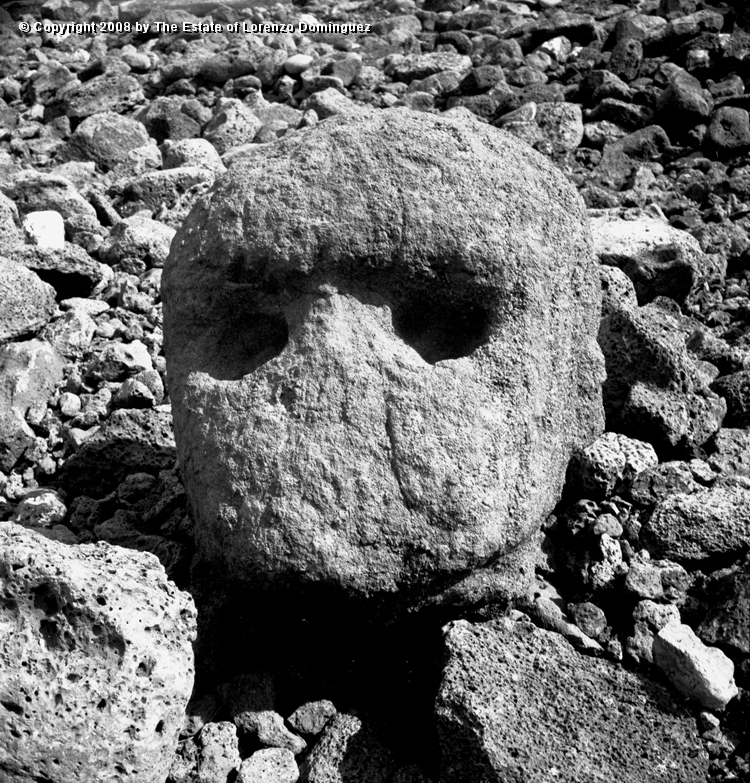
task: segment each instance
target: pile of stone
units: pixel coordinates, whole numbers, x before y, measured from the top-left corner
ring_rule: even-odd
[[[750,16],[742,1],[399,0],[264,6],[252,2],[17,0],[0,10],[0,776],[11,782],[117,779],[161,783],[541,780],[726,781],[747,779],[750,705],[750,109]]]

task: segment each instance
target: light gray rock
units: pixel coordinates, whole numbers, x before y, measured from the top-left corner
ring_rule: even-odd
[[[651,443],[661,457],[668,456],[676,450],[701,446],[720,428],[726,409],[726,402],[708,388],[711,380],[687,349],[685,334],[675,317],[654,304],[633,308],[626,301],[619,307],[616,300],[610,300],[609,313],[602,318],[599,333],[599,343],[605,356],[607,375],[603,390],[608,429]]]
[[[296,783],[299,779],[299,770],[293,754],[290,750],[279,748],[267,748],[257,751],[251,756],[243,761],[240,767],[237,783]]]
[[[621,491],[634,480],[639,473],[658,464],[658,457],[650,444],[613,432],[605,432],[595,441],[584,449],[574,463],[574,482],[580,489],[583,496],[594,499],[600,499],[613,493]]]
[[[0,742],[0,768],[7,783],[25,783],[29,780],[70,781],[74,780],[101,781],[117,779],[143,783],[164,783],[193,682],[193,655],[191,643],[195,635],[195,610],[190,596],[174,588],[155,557],[101,544],[70,547],[51,541],[14,524],[0,522],[0,589],[3,595],[0,629],[0,735],[15,740]]]
[[[242,101],[234,98],[222,98],[217,103],[213,117],[204,128],[203,135],[216,149],[220,155],[228,151],[243,144],[252,142],[255,136],[263,124]]]
[[[703,252],[697,240],[688,232],[672,227],[668,222],[651,217],[642,216],[637,219],[624,219],[619,216],[619,210],[614,210],[609,214],[593,217],[591,223],[595,254],[600,263],[622,269],[632,281],[640,304],[646,304],[661,294],[682,303],[688,295],[706,276],[708,269]]]
[[[303,760],[300,767],[302,783],[347,783],[355,780],[361,783],[387,783],[395,770],[395,764],[389,751],[357,716],[346,714],[338,714],[327,725],[322,734],[308,755]]]
[[[734,681],[734,663],[718,648],[705,646],[688,625],[669,622],[656,636],[653,646],[653,656],[655,665],[662,671],[676,688],[690,698],[694,699],[707,709],[720,710],[739,693]]]
[[[175,238],[162,280],[170,390],[186,487],[196,513],[199,556],[230,577],[262,585],[277,579],[330,584],[358,594],[408,594],[433,589],[446,574],[463,574],[531,539],[555,504],[572,448],[587,444],[602,428],[599,394],[602,361],[593,339],[598,319],[599,284],[590,262],[584,212],[577,195],[547,161],[500,131],[469,118],[447,119],[396,109],[333,119],[267,148],[266,154],[236,164],[192,213]],[[511,592],[522,590],[529,574],[507,586]],[[500,202],[486,195],[503,192]]]
[[[132,150],[149,144],[149,136],[143,124],[137,120],[112,112],[101,112],[87,118],[77,126],[67,144],[65,155],[70,160],[93,161],[104,171],[108,171],[128,159],[128,153]]]
[[[207,139],[193,138],[195,139],[166,140],[162,146],[163,164],[164,170],[183,166],[197,166],[205,168],[216,173],[222,173],[226,169],[214,145]]]
[[[65,240],[65,228],[63,219],[60,213],[52,210],[29,212],[24,218],[22,227],[31,244],[44,247],[63,249]]]
[[[36,528],[50,528],[64,521],[67,512],[67,508],[57,492],[49,489],[33,490],[27,494],[17,507],[11,516],[10,521],[25,527]]]
[[[562,102],[538,103],[535,120],[541,131],[555,153],[571,152],[579,147],[583,138],[583,124],[581,107],[575,103]]]
[[[126,343],[113,341],[103,345],[97,356],[93,358],[86,370],[87,375],[98,380],[113,381],[122,380],[137,373],[153,369],[152,360],[144,343],[139,340]]]
[[[170,246],[176,230],[169,226],[140,214],[128,218],[115,225],[100,249],[100,258],[110,264],[117,264],[127,258],[134,258],[142,260],[150,267],[162,267],[169,253]]]
[[[244,733],[248,734],[264,747],[283,748],[292,752],[295,756],[304,752],[307,748],[307,744],[303,739],[292,732],[285,726],[282,716],[271,710],[244,712],[234,716],[235,722]]]
[[[317,736],[323,729],[328,721],[338,713],[334,704],[328,700],[319,700],[313,702],[309,702],[297,708],[287,720],[292,729],[301,735],[311,737]]]
[[[0,342],[11,340],[38,332],[51,318],[55,310],[55,291],[50,285],[42,281],[37,274],[23,266],[8,259],[0,257],[0,333]]]
[[[47,343],[36,340],[0,345],[0,470],[10,471],[26,450],[35,440],[34,433],[25,420],[30,407],[45,404],[62,380],[64,363],[62,357]]]
[[[367,109],[332,87],[314,93],[303,102],[300,108],[304,111],[313,110],[320,120],[339,115],[360,114]]]
[[[671,694],[658,684],[607,661],[578,654],[561,636],[525,623],[503,619],[474,625],[462,620],[448,625],[445,632],[446,664],[436,703],[437,726],[441,749],[441,783],[498,783],[511,780],[535,783],[557,779],[571,781],[627,780],[631,783],[651,783],[658,763],[660,783],[704,783],[708,762],[691,715],[676,705]]]
[[[684,603],[686,591],[690,585],[690,577],[683,567],[676,563],[665,560],[651,560],[647,551],[640,552],[631,559],[624,586],[626,590],[641,599],[655,600],[678,604]]]
[[[53,345],[61,355],[70,358],[81,358],[89,349],[96,330],[96,322],[83,310],[75,308],[67,311],[60,317],[51,322],[43,331],[41,336]]]
[[[80,230],[96,233],[101,232],[101,226],[94,209],[78,191],[70,181],[63,177],[24,169],[15,174],[12,178],[0,180],[0,189],[15,202],[22,215],[35,211],[52,210],[62,214],[68,234]]]
[[[197,768],[197,783],[225,783],[231,774],[237,772],[241,764],[236,728],[231,722],[224,721],[216,723],[207,723],[202,729],[198,737],[197,743],[199,750]]]
[[[663,557],[682,562],[699,561],[717,556],[738,553],[747,548],[750,541],[750,490],[737,486],[713,486],[693,493],[678,493],[669,496],[658,504],[642,531],[643,540],[651,550]]]

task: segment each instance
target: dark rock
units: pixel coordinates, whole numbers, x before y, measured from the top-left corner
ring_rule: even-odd
[[[78,191],[70,180],[60,176],[37,172],[32,170],[23,170],[10,180],[0,182],[0,189],[17,205],[19,212],[23,215],[36,211],[51,210],[60,213],[64,220],[68,238],[77,231],[96,233],[101,232],[101,227],[94,209]]]
[[[624,38],[616,44],[612,52],[608,67],[611,72],[625,81],[629,82],[637,78],[639,73],[643,56],[643,47],[640,41],[634,38]]]
[[[201,131],[201,123],[187,113],[184,99],[177,97],[169,97],[159,96],[133,116],[143,124],[150,135],[160,144],[167,139],[175,141],[183,139],[198,137]]]
[[[107,275],[107,268],[95,260],[79,246],[66,242],[62,249],[46,248],[28,245],[17,248],[13,253],[13,260],[34,271],[46,282],[54,287],[59,299],[89,296]]]
[[[707,149],[718,157],[729,158],[746,154],[750,149],[750,114],[746,109],[726,106],[722,106],[716,110],[711,119],[705,141]]]
[[[712,385],[711,389],[726,399],[727,403],[727,414],[724,421],[725,427],[750,428],[750,370],[745,370],[717,379]]]
[[[711,592],[716,597],[706,615],[700,623],[697,629],[698,636],[706,643],[731,649],[746,656],[750,654],[750,560],[746,557],[743,563],[718,572],[711,576]]]
[[[86,438],[78,452],[66,461],[63,480],[75,491],[95,498],[103,496],[113,489],[129,474],[137,470],[155,473],[174,466],[175,452],[170,413],[161,409],[137,410],[115,410],[98,431]]]
[[[503,619],[475,626],[463,620],[449,624],[446,634],[447,662],[437,700],[438,733],[441,745],[441,783],[468,783],[517,780],[526,783],[540,783],[562,773],[561,779],[576,781],[610,778],[646,783],[653,780],[654,765],[659,763],[661,783],[704,783],[708,761],[690,714],[676,703],[665,687],[607,661],[579,655],[560,635],[526,624]]]
[[[688,354],[684,335],[677,320],[653,303],[640,308],[622,307],[602,319],[599,338],[606,362],[608,375],[603,388],[608,428],[651,443],[659,454],[666,455],[678,448],[690,448],[701,445],[718,430],[726,410],[725,402],[709,390],[700,368]]]

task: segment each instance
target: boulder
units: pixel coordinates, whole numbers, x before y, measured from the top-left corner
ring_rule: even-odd
[[[658,504],[642,531],[643,540],[651,550],[663,557],[682,562],[708,561],[712,558],[740,553],[750,545],[750,490],[740,486],[718,485],[691,493],[679,493],[668,496]]]
[[[68,142],[65,155],[69,160],[94,161],[103,171],[108,171],[118,164],[127,160],[129,151],[145,145],[149,142],[149,136],[143,124],[134,119],[122,116],[113,112],[103,112],[87,118],[77,127]]]
[[[116,779],[137,783],[164,783],[193,684],[193,655],[191,643],[195,635],[195,611],[191,597],[169,582],[155,557],[103,544],[67,547],[13,524],[0,522],[0,591],[2,595],[0,633],[0,722],[0,768],[6,783],[25,783],[30,780],[61,781],[100,781]]]
[[[734,681],[734,664],[720,649],[704,645],[688,625],[677,623],[667,623],[655,637],[653,645],[653,659],[655,664],[681,693],[699,702],[706,709],[721,710],[739,693]]]
[[[595,254],[600,263],[621,268],[633,282],[640,305],[646,304],[659,296],[666,296],[683,303],[689,293],[703,280],[708,271],[703,253],[697,240],[687,232],[674,228],[665,221],[645,216],[631,221],[618,216],[619,210],[602,210],[603,214],[594,215],[591,220]]]
[[[204,137],[215,147],[220,155],[243,144],[252,142],[256,134],[263,124],[243,102],[234,98],[222,98],[217,103],[213,117],[206,125],[203,132]]]
[[[0,187],[7,196],[14,200],[20,212],[24,215],[31,212],[46,210],[56,211],[62,215],[68,235],[78,230],[96,233],[101,232],[101,226],[94,209],[69,180],[64,177],[30,170],[22,170],[6,181],[0,181]]]
[[[348,714],[338,714],[329,722],[309,754],[301,764],[301,779],[306,783],[335,783],[347,781],[358,781],[358,783],[387,783],[395,770],[395,765],[390,752],[358,717]]]
[[[197,206],[177,234],[162,277],[168,368],[182,470],[196,518],[199,558],[227,578],[265,587],[272,582],[332,586],[349,594],[395,596],[411,602],[421,591],[436,592],[447,575],[462,577],[496,557],[509,554],[531,539],[557,500],[571,452],[591,441],[603,429],[599,396],[602,366],[594,335],[599,313],[599,282],[593,268],[583,206],[574,190],[544,158],[496,129],[469,117],[445,119],[401,109],[335,118],[268,147],[266,154],[238,162]],[[507,588],[520,591],[522,579]]]
[[[0,348],[0,470],[10,471],[26,450],[35,440],[34,433],[24,419],[32,406],[44,406],[62,380],[64,363],[62,357],[47,343],[37,340],[6,344]]]
[[[51,319],[56,307],[54,289],[39,278],[37,274],[21,265],[0,256],[0,301],[3,305],[0,309],[0,343],[37,332]]]
[[[606,432],[584,450],[574,460],[571,466],[573,483],[585,497],[597,500],[627,488],[640,473],[657,465],[658,459],[653,447],[649,444],[628,437],[618,433]]]
[[[707,773],[707,758],[690,712],[678,706],[669,692],[661,685],[605,660],[579,655],[560,635],[505,618],[481,624],[460,621],[449,624],[445,636],[447,660],[436,703],[437,725],[442,757],[440,783],[503,783],[510,780],[537,783],[550,780],[575,781],[626,780],[630,783],[650,783],[657,767],[659,783],[704,783]]]
[[[167,258],[175,230],[161,222],[153,220],[142,215],[134,215],[115,225],[100,249],[100,257],[109,264],[114,265],[128,258],[142,259],[148,266],[161,267]]]
[[[129,474],[135,471],[147,471],[154,474],[173,467],[175,456],[171,417],[163,408],[148,409],[121,409],[114,411],[104,424],[89,435],[75,454],[66,461],[64,471],[66,484],[78,493],[101,497],[111,491]]]
[[[684,330],[673,314],[653,303],[634,308],[628,301],[609,298],[608,313],[602,319],[599,332],[599,343],[605,356],[607,375],[603,390],[608,429],[651,443],[661,458],[702,445],[720,428],[726,410],[726,402],[708,388],[713,377],[708,377],[703,363],[698,362],[688,353]]]

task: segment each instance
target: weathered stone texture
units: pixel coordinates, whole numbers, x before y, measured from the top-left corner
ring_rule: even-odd
[[[447,119],[397,109],[332,119],[267,148],[266,154],[238,163],[197,206],[175,238],[163,277],[166,348],[180,460],[197,520],[197,542],[203,561],[216,564],[223,575],[249,582],[325,582],[359,594],[432,589],[440,578],[466,573],[527,540],[556,502],[571,451],[591,441],[602,429],[600,394],[603,364],[594,339],[599,316],[599,289],[582,202],[566,181],[537,154],[504,133],[467,117]]]
[[[0,778],[6,783],[92,781],[132,781],[136,783],[164,783],[193,684],[193,656],[191,643],[195,634],[195,611],[191,597],[169,583],[156,557],[102,544],[77,547],[53,542],[14,524],[0,522],[0,738]]]

